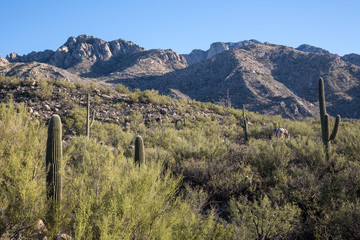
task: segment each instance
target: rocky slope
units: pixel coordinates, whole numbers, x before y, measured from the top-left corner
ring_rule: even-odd
[[[95,120],[102,123],[114,123],[122,126],[128,129],[132,129],[130,118],[136,118],[139,124],[143,123],[147,126],[154,125],[161,125],[166,122],[174,125],[174,127],[181,126],[186,118],[187,121],[193,121],[200,117],[211,117],[222,122],[227,116],[218,113],[210,109],[200,109],[186,104],[186,102],[175,102],[170,98],[160,101],[154,100],[147,98],[145,94],[141,92],[141,98],[133,97],[138,95],[132,93],[128,90],[122,91],[117,91],[110,87],[105,87],[95,84],[91,86],[86,84],[52,80],[26,80],[16,79],[12,81],[5,77],[0,77],[0,102],[7,102],[10,98],[16,103],[25,103],[29,110],[31,116],[39,118],[45,121],[49,120],[51,115],[55,113],[59,115],[67,126],[65,134],[65,138],[77,134],[85,134],[82,132],[77,132],[72,123],[74,118],[78,117],[83,118],[85,123],[87,94],[91,95],[91,109],[95,111]],[[131,116],[138,113],[137,117]]]

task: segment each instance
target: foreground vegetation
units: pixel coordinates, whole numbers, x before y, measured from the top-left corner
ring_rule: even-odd
[[[67,115],[62,116],[64,132],[71,129],[80,134],[64,141],[63,186],[63,205],[57,216],[57,225],[48,226],[46,189],[45,185],[46,171],[45,167],[46,127],[42,120],[29,116],[26,105],[9,103],[0,105],[0,236],[4,238],[40,238],[45,235],[52,237],[64,232],[75,239],[330,239],[360,239],[360,122],[348,121],[341,122],[338,135],[332,142],[332,146],[327,158],[322,142],[320,120],[291,121],[277,116],[272,117],[246,112],[249,123],[249,139],[245,144],[243,131],[240,121],[243,111],[193,101],[185,103],[157,95],[155,91],[131,92],[124,88],[118,90],[130,94],[131,101],[164,105],[173,105],[185,112],[194,113],[194,118],[176,126],[170,120],[145,126],[143,117],[139,111],[135,111],[127,118],[131,123],[131,129],[112,123],[104,123],[97,118],[92,127],[90,138],[84,137],[86,126],[85,107],[78,109]],[[133,141],[138,134],[144,138],[146,157],[146,167],[139,167],[134,164]],[[291,133],[292,139],[268,138],[275,127],[284,127]],[[33,228],[38,219],[43,219],[48,231],[39,232]],[[202,109],[210,109],[218,115],[197,114]]]

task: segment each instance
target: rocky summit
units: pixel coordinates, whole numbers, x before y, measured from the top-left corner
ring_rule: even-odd
[[[235,43],[229,43],[217,42],[212,44],[208,50],[194,50],[189,54],[180,55],[172,50],[153,49],[147,50],[131,42],[120,39],[108,42],[92,36],[81,35],[77,37],[71,37],[56,51],[48,50],[36,52],[21,56],[15,53],[9,54],[6,58],[0,58],[0,74],[28,79],[33,78],[65,79],[71,81],[97,82],[108,85],[114,85],[121,83],[131,88],[150,89],[155,89],[162,93],[181,98],[187,98],[224,104],[229,89],[229,96],[233,107],[238,108],[245,104],[247,109],[266,114],[278,114],[288,118],[295,119],[307,117],[318,117],[318,103],[317,82],[320,77],[324,77],[328,113],[333,116],[337,114],[347,118],[360,118],[360,59],[358,54],[349,54],[342,57],[320,48],[304,44],[295,49],[290,47],[260,42],[256,40],[248,40]]]

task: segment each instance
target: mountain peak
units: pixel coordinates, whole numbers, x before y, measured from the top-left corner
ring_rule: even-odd
[[[107,42],[102,39],[83,34],[75,38],[73,36],[68,38],[65,44],[58,48],[57,51],[47,50],[38,52],[34,52],[21,56],[19,54],[15,53],[10,54],[6,57],[9,62],[37,62],[46,63],[65,69],[71,68],[82,62],[87,62],[94,63],[100,61],[105,61],[117,56],[131,54],[137,52],[145,51],[145,49],[131,42],[120,39],[109,42]]]
[[[248,45],[253,44],[262,44],[258,41],[253,39],[249,40],[246,40],[238,42],[215,42],[211,44],[209,49],[205,51],[197,49],[192,51],[190,54],[183,54],[186,60],[189,65],[192,65],[210,58],[218,54],[231,49],[236,48],[241,48]]]
[[[330,52],[321,48],[313,46],[307,44],[303,44],[296,48],[296,50],[297,50],[305,52],[317,53],[326,54],[330,54]]]

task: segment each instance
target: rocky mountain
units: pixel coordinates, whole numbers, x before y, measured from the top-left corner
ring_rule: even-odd
[[[344,117],[360,118],[360,68],[352,64],[342,61],[339,56],[332,54],[322,54],[300,51],[289,47],[269,44],[257,44],[253,43],[240,49],[235,48],[218,54],[207,60],[176,71],[171,72],[160,77],[155,77],[151,81],[139,79],[135,81],[123,81],[124,84],[132,87],[139,86],[143,89],[148,88],[154,88],[165,94],[172,94],[179,92],[199,101],[206,101],[219,102],[224,101],[228,88],[233,106],[239,108],[244,103],[250,110],[268,114],[280,114],[285,117],[291,118],[312,117],[318,116],[318,97],[317,82],[319,77],[325,78],[326,97],[328,104],[328,112],[332,115],[340,114]]]
[[[14,53],[0,59],[0,74],[25,78],[39,78],[66,79],[70,81],[94,81],[109,85],[121,83],[131,88],[150,89],[157,89],[162,93],[177,97],[195,99],[201,101],[208,101],[223,104],[228,88],[233,107],[241,107],[244,103],[249,110],[267,114],[278,114],[292,119],[318,116],[317,89],[317,81],[319,77],[323,77],[325,81],[325,88],[329,115],[339,114],[343,117],[354,118],[360,118],[360,67],[355,65],[359,62],[356,54],[346,55],[342,58],[323,49],[307,45],[301,45],[296,49],[289,47],[259,42],[255,40],[244,41],[236,43],[213,43],[208,50],[193,50],[190,54],[180,55],[173,51],[157,49],[147,50],[133,43],[121,39],[109,42],[91,36],[81,35],[76,38],[72,37],[56,51],[47,50],[22,56]]]
[[[6,75],[13,75],[19,77],[36,77],[39,73],[43,78],[43,72],[48,71],[47,77],[56,79],[63,78],[70,80],[88,79],[95,80],[95,78],[100,78],[104,80],[110,80],[114,78],[128,78],[151,75],[149,76],[160,75],[187,66],[186,60],[171,50],[166,50],[154,49],[149,51],[133,43],[121,39],[108,42],[92,36],[81,35],[76,38],[71,36],[64,45],[60,47],[57,51],[47,50],[40,52],[33,52],[29,54],[21,56],[15,53],[9,54],[6,58],[10,64],[6,70]],[[20,68],[27,69],[18,73],[17,69],[20,67],[15,63],[23,63]],[[32,73],[37,73],[33,76],[28,74],[22,74],[25,72]],[[34,66],[33,62],[42,63],[44,64]],[[56,72],[58,69],[60,74],[51,74]],[[67,70],[66,74],[61,70]]]
[[[93,36],[81,35],[76,38],[71,36],[64,45],[60,47],[57,51],[47,50],[39,52],[32,52],[26,55],[21,56],[16,53],[9,54],[6,58],[10,62],[33,62],[33,61],[45,63],[62,68],[67,69],[82,70],[76,67],[77,65],[84,62],[93,63],[100,61],[106,61],[114,57],[128,55],[137,52],[145,51],[145,49],[133,43],[121,39],[109,42],[107,42]]]

